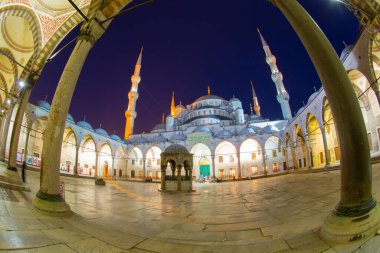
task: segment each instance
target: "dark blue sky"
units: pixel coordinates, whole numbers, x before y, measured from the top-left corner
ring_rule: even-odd
[[[211,0],[176,1],[172,0],[158,0],[154,3],[129,12],[115,19],[107,31],[90,52],[78,82],[71,105],[70,112],[76,121],[82,120],[85,116],[95,129],[101,124],[110,134],[114,132],[122,137],[124,134],[125,120],[124,112],[127,108],[129,91],[131,84],[130,78],[141,46],[144,46],[141,76],[142,80],[139,87],[139,98],[137,102],[137,117],[135,123],[135,133],[147,132],[160,122],[162,113],[168,114],[170,110],[170,102],[172,91],[176,91],[176,103],[189,104],[199,97],[207,94],[207,85],[211,85],[211,93],[230,99],[234,95],[242,100],[245,112],[249,114],[249,105],[252,101],[249,80],[253,81],[260,102],[262,115],[272,120],[282,118],[280,106],[277,101],[275,87],[270,77],[270,70],[265,61],[265,56],[255,27],[259,27],[277,60],[279,68],[283,74],[285,87],[290,95],[290,105],[293,112],[298,110],[313,92],[313,87],[320,88],[321,84],[308,56],[301,43],[284,17],[275,7],[266,1],[250,0],[231,1]],[[343,40],[349,45],[355,42],[359,28],[356,18],[341,4],[332,0],[300,0],[299,2],[307,9],[328,37],[339,54],[344,48]],[[47,64],[32,94],[31,101],[43,100],[47,94],[47,101],[51,103],[60,76],[73,47],[68,47],[51,62]],[[62,44],[77,35],[79,29],[75,29]],[[144,2],[135,0],[133,4]]]

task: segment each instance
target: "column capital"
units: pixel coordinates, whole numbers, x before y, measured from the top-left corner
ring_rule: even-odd
[[[81,26],[79,35],[77,40],[85,40],[91,43],[92,47],[96,41],[102,36],[106,29],[106,28],[101,25],[99,21],[105,19],[105,18],[101,11],[97,11],[94,18],[86,22]]]

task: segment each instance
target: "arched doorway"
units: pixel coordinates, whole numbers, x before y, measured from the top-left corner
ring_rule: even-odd
[[[296,139],[296,156],[298,160],[299,161],[293,161],[298,163],[298,167],[299,169],[303,168],[307,168],[307,157],[306,144],[303,132],[300,126],[300,125],[297,124],[295,127]]]
[[[190,152],[194,155],[193,158],[193,174],[197,179],[202,178],[209,180],[213,175],[212,174],[212,164],[211,151],[205,144],[201,143],[196,143],[192,148]]]
[[[91,136],[86,136],[82,141],[82,142],[79,149],[78,156],[78,160],[79,166],[78,171],[78,175],[95,177],[96,165],[96,146],[95,142]]]
[[[323,113],[322,113],[324,124],[326,140],[327,152],[328,156],[327,158],[331,163],[335,163],[340,161],[340,152],[338,140],[334,121],[327,98],[324,99]]]
[[[144,178],[143,163],[143,155],[141,149],[137,147],[135,147],[129,152],[128,159],[128,166],[130,173],[130,178],[138,178],[142,179]]]
[[[266,171],[267,169],[268,174],[275,173],[277,173],[283,171],[286,166],[284,163],[285,161],[285,153],[282,146],[281,141],[278,137],[274,136],[270,136],[266,141],[265,144],[266,166],[267,166]]]
[[[152,146],[147,150],[146,155],[146,167],[147,179],[153,179],[157,180],[161,179],[161,166],[160,168],[161,162],[161,149],[156,146]]]
[[[63,173],[71,174],[75,174],[77,173],[76,168],[77,165],[75,164],[76,160],[77,152],[77,142],[75,134],[71,128],[67,128],[64,130],[64,134],[63,141],[61,150],[60,167],[60,172]]]
[[[246,139],[240,146],[240,159],[241,173],[242,177],[253,177],[264,173],[263,155],[261,146],[256,140],[252,139]]]
[[[237,154],[235,146],[230,142],[226,141],[222,141],[216,148],[215,151],[215,161],[216,173],[216,177],[220,179],[233,179],[237,177],[238,173],[238,165]]]
[[[116,178],[121,178],[126,177],[127,173],[127,162],[126,151],[124,147],[122,146],[121,146],[117,149],[116,154],[114,159],[115,165]]]
[[[322,132],[319,123],[314,115],[310,113],[309,115],[308,113],[307,124],[307,131],[309,143],[309,149],[311,161],[311,167],[314,168],[324,167],[326,165],[326,161],[324,158],[325,154],[324,149],[324,145],[323,141]]]
[[[40,118],[33,122],[31,132],[30,130],[29,136],[28,147],[27,164],[32,166],[39,167],[41,166],[41,158],[43,143],[43,133],[45,129],[46,125],[46,118]]]
[[[112,151],[111,147],[109,143],[105,143],[100,146],[98,154],[98,176],[107,178],[108,177],[113,177],[113,166]]]

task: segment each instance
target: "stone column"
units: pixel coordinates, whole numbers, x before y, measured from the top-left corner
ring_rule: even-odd
[[[146,160],[147,159],[143,158],[143,178],[145,181],[146,177]]]
[[[5,161],[5,157],[7,142],[9,128],[11,120],[14,107],[14,105],[15,104],[11,103],[7,112],[3,129],[1,140],[0,159],[1,161]]]
[[[161,191],[166,191],[166,173],[167,165],[161,165]]]
[[[265,156],[266,154],[265,150],[262,150],[262,156],[263,160],[262,165],[263,163],[263,169],[264,175],[267,175],[266,166],[266,160]]]
[[[215,167],[215,155],[211,155],[212,165],[212,174],[211,178],[214,179],[216,178]]]
[[[311,168],[311,163],[310,150],[309,143],[308,139],[305,139],[305,143],[306,155],[306,164],[307,168]]]
[[[29,134],[30,136],[31,129],[26,128],[26,138],[24,148],[24,152],[22,160],[23,162],[27,162],[28,148]]]
[[[177,165],[177,191],[180,191],[181,189],[181,175],[182,165]]]
[[[78,165],[79,155],[80,145],[79,143],[76,147],[76,154],[75,158],[74,171],[74,175],[78,175]]]
[[[323,143],[324,147],[325,161],[326,167],[329,166],[330,166],[330,162],[328,158],[328,148],[326,134],[325,129],[326,131],[326,127],[325,125],[321,132],[322,134]]]
[[[99,165],[99,157],[97,152],[96,155],[95,168],[95,172],[94,176],[96,179],[99,175],[98,176],[99,172],[99,167],[98,169]]]
[[[117,177],[117,172],[115,173],[114,169],[115,171],[115,158],[116,157],[112,156],[112,167],[111,165],[112,172],[112,176],[111,176],[112,178],[114,173],[115,175],[115,180]]]
[[[238,173],[237,178],[241,178],[242,177],[241,166],[240,153],[238,150],[237,154],[238,166]]]
[[[280,9],[295,30],[309,54],[320,78],[328,99],[335,123],[341,149],[341,190],[340,201],[335,210],[326,220],[321,232],[323,237],[327,240],[342,242],[347,242],[367,238],[376,232],[380,223],[380,213],[372,194],[372,175],[368,142],[366,129],[359,103],[349,78],[333,47],[315,22],[296,0],[271,0],[272,3]],[[351,123],[354,118],[356,123]]]
[[[32,89],[37,81],[38,77],[37,75],[33,75],[28,78],[26,85],[23,90],[21,96],[19,100],[18,108],[13,126],[13,130],[11,136],[10,146],[9,151],[9,155],[7,169],[14,171],[17,171],[16,167],[17,165],[16,160],[17,162],[17,153],[20,134],[24,115],[29,99]]]
[[[90,50],[96,41],[105,31],[97,21],[103,19],[101,12],[97,10],[96,15],[96,19],[93,18],[83,24],[74,49],[63,71],[54,96],[49,114],[43,141],[42,159],[40,181],[40,188],[33,201],[35,207],[42,210],[55,213],[66,213],[70,211],[70,207],[64,200],[59,193],[59,167],[61,150],[64,131],[67,115],[78,79],[85,61]]]

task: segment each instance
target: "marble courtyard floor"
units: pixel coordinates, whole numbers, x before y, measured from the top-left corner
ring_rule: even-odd
[[[31,201],[38,188],[39,172],[27,171],[27,184],[31,189],[32,193],[16,191],[0,188],[0,249],[6,252],[174,252],[182,253],[193,252],[329,252],[380,252],[380,234],[366,241],[344,245],[331,245],[321,240],[318,233],[324,219],[338,202],[339,197],[340,171],[313,173],[291,174],[255,180],[235,182],[195,184],[197,192],[189,194],[162,194],[158,192],[158,184],[122,181],[108,181],[106,187],[94,186],[94,180],[65,177],[61,177],[66,186],[65,196],[73,211],[72,215],[62,218],[48,216],[33,209]],[[373,169],[373,188],[375,197],[380,201],[380,164],[374,164]]]

